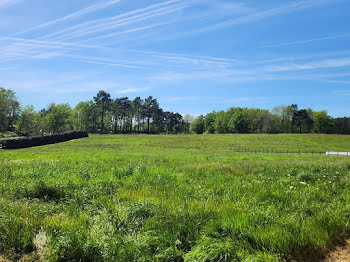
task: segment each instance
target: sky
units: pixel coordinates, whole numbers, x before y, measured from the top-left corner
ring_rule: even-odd
[[[192,0],[0,0],[0,86],[14,90],[22,105],[33,105],[38,111],[52,103],[69,103],[73,108],[78,102],[90,100],[101,90],[107,91],[113,98],[126,96],[132,99],[138,96],[145,98],[151,95],[157,98],[161,108],[185,114],[198,115],[234,107],[251,107],[269,109],[279,105],[299,104],[299,108],[312,108],[316,110],[327,110],[331,116],[350,116],[350,0],[344,0]]]

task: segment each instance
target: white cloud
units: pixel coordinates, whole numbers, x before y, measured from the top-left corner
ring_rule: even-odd
[[[0,0],[0,8],[4,8],[9,6],[12,5],[20,3],[22,0]]]
[[[119,89],[114,92],[117,94],[125,94],[136,93],[143,92],[147,91],[151,89],[151,87],[147,86],[143,88],[125,88]]]
[[[332,93],[339,95],[346,96],[350,96],[350,90],[336,90]],[[350,81],[349,82],[350,84]]]
[[[168,100],[174,102],[183,101],[196,101],[200,100],[200,97],[192,96],[185,96],[181,97],[173,97]]]
[[[310,62],[302,64],[290,64],[280,65],[270,66],[266,67],[266,70],[272,72],[294,71],[301,70],[309,70],[325,68],[345,67],[350,65],[350,57],[346,57],[344,58],[338,58],[322,60],[323,61]]]

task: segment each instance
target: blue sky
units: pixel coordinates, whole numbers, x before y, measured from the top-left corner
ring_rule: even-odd
[[[94,0],[0,0],[0,86],[13,89],[23,104],[33,104],[37,110],[45,107],[51,102],[69,102],[73,107],[80,101],[90,100],[101,88],[115,97],[155,96],[164,109],[197,115],[234,106],[266,108],[270,109],[275,106],[296,103],[303,108],[310,107],[316,110],[326,109],[332,116],[350,116],[350,2],[346,0],[267,0],[263,1],[253,0]]]

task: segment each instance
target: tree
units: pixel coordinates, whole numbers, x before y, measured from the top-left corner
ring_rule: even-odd
[[[94,133],[95,132],[96,132],[98,114],[97,109],[97,107],[91,99],[90,101],[78,103],[74,109],[73,110],[73,126],[75,130],[81,130]]]
[[[175,123],[174,114],[172,112],[168,112],[167,110],[167,112],[163,112],[165,128],[166,129],[166,133],[173,133],[174,131],[174,127]]]
[[[135,119],[137,123],[137,130],[138,134],[140,132],[140,128],[142,116],[143,101],[140,97],[136,97],[133,102],[133,106],[135,114]]]
[[[20,114],[17,125],[17,132],[21,134],[27,135],[31,135],[36,133],[35,123],[36,119],[36,114],[33,106],[27,106],[25,107],[24,107]]]
[[[318,111],[313,112],[314,129],[315,133],[331,133],[334,126],[334,122],[333,118],[328,115],[327,112],[328,111],[323,110],[323,111],[316,112]]]
[[[148,96],[150,97],[146,98],[144,105],[144,114],[147,119],[147,132],[149,135],[150,131],[150,121],[153,115],[154,116],[156,114],[159,107],[159,105],[156,99],[152,99],[154,98],[152,96]]]
[[[246,110],[248,122],[248,127],[249,133],[273,133],[275,130],[275,126],[272,115],[271,114],[268,110],[257,109],[251,108],[253,109],[248,109]]]
[[[165,127],[167,133],[179,133],[185,130],[183,130],[183,129],[185,121],[183,119],[182,115],[178,114],[179,113],[167,112],[163,112],[163,119]]]
[[[208,113],[205,117],[205,128],[206,132],[211,133],[209,134],[214,134],[215,132],[215,127],[214,125],[216,116],[216,112],[214,110],[212,113]]]
[[[190,125],[190,131],[197,134],[203,134],[205,130],[204,118],[201,114],[201,116],[199,116],[192,121]]]
[[[294,106],[278,106],[273,108],[271,112],[273,114],[272,115],[276,116],[277,121],[276,122],[276,127],[278,130],[278,132],[286,133],[290,133],[293,131],[292,128],[292,122],[294,113],[294,109],[296,105],[292,105]]]
[[[94,97],[94,100],[100,111],[101,121],[100,133],[105,133],[105,129],[104,120],[106,110],[109,108],[111,101],[110,94],[102,90],[100,90],[97,95],[98,96]]]
[[[216,113],[215,118],[214,124],[215,132],[219,134],[223,134],[227,132],[227,122],[225,117],[225,113],[224,111],[220,111]]]
[[[119,101],[121,115],[122,121],[122,129],[125,134],[128,130],[128,120],[129,112],[131,108],[130,99],[129,101],[128,97],[122,97],[124,98],[120,98]]]
[[[350,118],[346,117],[341,117],[343,118],[335,118],[334,120],[334,124],[333,133],[340,134],[350,134]]]
[[[186,114],[183,118],[184,121],[189,124],[194,120],[194,117],[189,114]]]
[[[249,133],[249,123],[246,110],[241,108],[236,108],[233,114],[228,121],[229,121],[229,127],[232,133]]]
[[[14,126],[18,118],[20,111],[20,104],[17,99],[14,91],[0,87],[0,120],[0,131],[15,131],[15,126]]]
[[[152,133],[164,133],[166,128],[166,123],[164,113],[162,109],[158,107],[155,107],[152,116],[152,120],[151,127]]]
[[[72,111],[69,105],[67,104],[60,104],[56,105],[55,103],[51,103],[47,111],[45,119],[46,119],[47,130],[50,132],[56,133],[58,132],[62,132],[66,130],[72,129],[72,125],[71,120]]]
[[[312,111],[311,109],[305,110],[307,109],[302,109],[300,110],[295,110],[293,117],[293,126],[295,126],[299,129],[299,133],[306,132],[310,132],[310,131],[312,128],[313,122],[312,115]]]
[[[8,126],[7,108],[7,101],[5,95],[2,94],[2,92],[0,92],[0,132],[5,132],[7,130]]]
[[[178,133],[185,132],[184,128],[186,125],[184,124],[187,124],[184,120],[181,114],[177,113],[172,113],[173,115],[173,119],[174,123],[173,132],[177,134]]]

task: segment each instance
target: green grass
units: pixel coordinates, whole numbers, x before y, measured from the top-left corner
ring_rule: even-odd
[[[234,147],[272,148],[276,150],[327,151],[350,151],[350,136],[320,135],[169,135],[150,136],[142,135],[93,135],[87,138],[46,146],[25,149],[0,151],[0,254],[12,260],[33,261],[205,261],[307,261],[316,261],[335,241],[344,237],[350,232],[350,159],[310,155],[262,154],[233,152]]]

